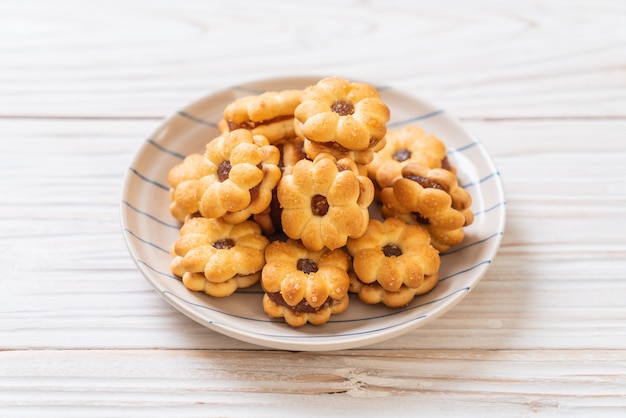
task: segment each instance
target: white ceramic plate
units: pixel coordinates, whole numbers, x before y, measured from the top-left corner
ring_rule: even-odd
[[[500,176],[490,157],[479,141],[465,130],[455,118],[443,111],[393,88],[377,86],[392,115],[388,127],[397,128],[407,124],[416,124],[443,140],[449,150],[448,158],[458,169],[459,183],[472,195],[475,220],[466,230],[466,238],[462,244],[442,256],[440,281],[433,291],[416,298],[406,307],[398,309],[363,304],[352,294],[348,311],[332,316],[329,322],[321,326],[290,327],[281,320],[270,320],[262,310],[260,285],[240,291],[226,298],[214,298],[204,294],[187,290],[179,279],[171,274],[169,249],[178,236],[180,226],[169,212],[168,170],[190,153],[203,151],[206,143],[218,135],[217,123],[221,118],[224,107],[236,98],[265,91],[301,88],[316,83],[319,78],[297,77],[256,81],[233,87],[208,96],[190,105],[167,119],[140,148],[125,178],[121,208],[123,234],[130,253],[140,271],[161,296],[175,308],[192,319],[218,332],[240,340],[272,348],[303,351],[348,349],[371,344],[395,337],[425,324],[452,308],[475,287],[487,270],[500,245],[505,223],[505,202]]]

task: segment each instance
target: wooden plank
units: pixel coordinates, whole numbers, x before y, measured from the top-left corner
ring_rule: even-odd
[[[418,411],[427,416],[546,416],[552,414],[567,416],[617,416],[626,406],[625,386],[626,356],[623,350],[546,350],[542,351],[440,350],[351,351],[331,353],[248,352],[244,351],[118,350],[48,350],[44,351],[0,351],[0,409],[10,416],[140,416],[148,414],[152,416],[294,416],[314,411],[315,416],[335,416],[342,411],[357,411],[364,416],[380,416],[390,410]]]
[[[360,415],[376,417],[397,414],[446,417],[522,416],[621,417],[626,409],[626,216],[626,141],[626,49],[626,5],[622,0],[517,2],[443,0],[439,2],[328,0],[277,3],[183,1],[172,2],[95,2],[26,0],[0,3],[0,275],[0,417],[210,416],[263,417]],[[227,338],[198,324],[171,308],[144,280],[128,255],[120,232],[119,209],[122,183],[136,152],[164,118],[207,93],[255,78],[313,74],[338,75],[402,89],[456,115],[481,139],[496,161],[506,191],[507,225],[501,248],[485,277],[460,304],[435,321],[402,336],[361,349],[316,353],[271,350]]]
[[[113,2],[86,5],[69,0],[52,2],[1,2],[0,7],[0,57],[0,73],[6,82],[0,84],[0,116],[72,116],[163,117],[208,93],[253,79],[291,75],[339,75],[399,87],[463,117],[489,118],[548,117],[626,117],[624,78],[626,27],[623,23],[626,12],[623,2],[612,0],[590,2],[558,0],[532,5],[521,3],[503,5],[495,0],[468,3],[456,1],[414,3],[390,2],[321,1],[313,7],[297,2],[281,2],[278,14],[261,3],[218,3],[185,0],[176,3],[176,9],[166,2],[133,3]]]
[[[0,340],[4,349],[41,348],[145,348],[259,349],[209,331],[178,313],[159,297],[139,274],[129,256],[121,237],[118,210],[123,178],[137,149],[159,122],[150,120],[34,120],[25,125],[22,120],[0,120],[0,130],[12,140],[1,144],[0,177],[5,178],[0,215],[0,249],[4,265],[0,282]],[[623,307],[626,291],[623,274],[626,269],[623,208],[625,203],[624,183],[613,180],[625,176],[626,147],[620,135],[626,128],[626,121],[543,121],[495,122],[467,121],[468,127],[477,134],[494,156],[507,192],[507,228],[500,251],[484,280],[457,307],[429,325],[373,347],[380,349],[491,349],[626,348],[626,319]],[[24,167],[16,177],[16,165]],[[569,153],[559,152],[567,145]],[[582,179],[572,185],[572,178]]]

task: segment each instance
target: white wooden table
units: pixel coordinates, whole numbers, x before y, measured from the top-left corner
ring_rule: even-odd
[[[625,416],[626,397],[626,3],[618,0],[517,2],[405,1],[190,1],[23,1],[0,2],[0,350],[0,417],[137,416],[389,416]],[[459,305],[435,321],[395,339],[360,349],[319,353],[282,352],[240,342],[200,326],[168,305],[139,274],[125,247],[118,218],[122,181],[138,148],[165,117],[206,94],[243,81],[278,75],[339,75],[397,86],[457,115],[490,151],[502,175],[507,199],[507,225],[501,248],[484,279]]]

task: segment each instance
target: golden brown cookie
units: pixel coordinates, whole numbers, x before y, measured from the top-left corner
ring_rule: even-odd
[[[354,293],[358,295],[359,299],[363,302],[370,305],[381,304],[393,308],[399,308],[408,305],[416,296],[425,294],[431,291],[437,285],[439,278],[439,273],[425,277],[420,286],[413,288],[403,285],[396,291],[387,291],[379,283],[373,283],[367,284],[362,282],[353,274],[350,275],[350,293]]]
[[[473,214],[470,209],[472,196],[458,185],[456,176],[449,171],[441,168],[430,169],[414,164],[408,164],[402,170],[402,178],[395,181],[391,187],[384,188],[380,193],[382,204],[382,213],[384,217],[396,216],[408,223],[417,223],[423,225],[431,235],[431,244],[441,252],[448,251],[450,247],[459,244],[464,238],[463,228],[473,223]]]
[[[398,218],[388,218],[382,222],[376,219],[371,219],[364,235],[359,238],[347,240],[347,249],[353,260],[352,269],[360,281],[368,284],[377,282],[385,291],[398,292],[402,285],[413,289],[420,287],[425,277],[434,275],[439,271],[440,259],[438,251],[430,245],[430,236],[424,228],[418,225],[406,223]]]
[[[260,228],[255,222],[247,221],[234,225],[226,223],[220,219],[197,217],[191,217],[181,226],[180,235],[173,245],[171,251],[173,258],[170,266],[173,274],[181,278],[185,286],[191,290],[204,292],[210,295],[218,297],[228,296],[239,288],[251,286],[260,280],[261,271],[265,264],[264,252],[269,242],[267,238],[261,234]]]
[[[298,137],[294,137],[282,144],[277,145],[280,151],[281,156],[279,166],[283,174],[290,173],[297,162],[308,157],[304,150],[304,141]]]
[[[331,250],[325,248],[319,251],[309,251],[300,241],[288,240],[287,242],[273,241],[265,250],[266,265],[263,269],[261,281],[265,294],[263,300],[264,311],[272,318],[283,318],[290,325],[296,327],[309,323],[319,325],[326,323],[332,314],[337,314],[346,310],[349,303],[348,291],[350,283],[348,272],[350,264],[348,255],[341,249]]]
[[[259,224],[266,235],[270,235],[282,231],[281,216],[282,212],[282,208],[278,200],[276,187],[272,192],[272,199],[268,208],[262,212],[253,216],[253,220]],[[281,155],[279,166],[283,174],[290,173],[297,162],[306,158],[302,146],[302,141],[298,138],[293,138],[286,142],[276,145],[280,151]]]
[[[408,164],[418,164],[428,168],[444,168],[453,170],[447,160],[445,144],[435,136],[427,134],[419,127],[414,125],[409,125],[399,129],[388,129],[386,136],[386,145],[373,156],[373,160],[368,166],[368,175],[381,188],[392,186],[394,181],[401,177],[401,169]]]
[[[199,204],[199,210],[203,217],[216,218],[222,217],[228,223],[237,223],[245,221],[252,215],[263,212],[269,207],[272,197],[272,191],[276,186],[281,176],[281,171],[278,166],[280,154],[277,148],[269,143],[263,135],[253,135],[250,131],[239,129],[222,135],[207,144],[205,153],[206,157],[212,164],[211,173],[201,179],[201,198]]]
[[[199,205],[201,184],[200,179],[205,176],[210,174],[212,169],[211,163],[201,154],[194,153],[186,157],[183,162],[171,168],[168,174],[168,179],[170,186],[170,212],[174,218],[182,222],[190,215],[197,213],[199,209]]]
[[[369,219],[369,205],[373,202],[374,186],[368,177],[359,175],[356,165],[352,160],[346,159],[337,160],[331,154],[320,154],[313,160],[300,160],[294,167],[291,173],[284,175],[279,183],[277,196],[282,208],[281,218],[283,231],[291,239],[301,239],[306,247],[317,252],[324,247],[335,249],[345,245],[348,237],[359,237],[365,232]]]
[[[252,95],[236,99],[225,108],[223,114],[224,119],[220,124],[220,129],[232,131],[238,129],[245,129],[257,134],[267,137],[271,144],[276,144],[295,136],[294,127],[294,112],[301,100],[302,90],[267,91],[259,95]]]
[[[390,114],[388,107],[383,103],[377,90],[373,87],[365,83],[353,82],[337,77],[328,77],[305,89],[302,95],[302,102],[295,108],[295,132],[299,137],[320,143],[335,143],[348,150],[363,151],[373,147],[384,137]]]
[[[322,153],[328,153],[339,159],[348,158],[352,160],[356,163],[360,173],[363,175],[368,175],[368,170],[367,165],[373,161],[376,152],[383,148],[386,142],[384,137],[373,147],[361,151],[349,150],[341,146],[337,142],[323,143],[317,142],[306,139],[305,138],[303,148],[306,155],[309,159],[313,159]]]
[[[260,213],[253,215],[252,219],[259,225],[266,236],[270,236],[274,234],[278,234],[282,232],[282,224],[281,222],[282,208],[278,200],[277,193],[277,188],[272,190],[272,199],[267,209]]]

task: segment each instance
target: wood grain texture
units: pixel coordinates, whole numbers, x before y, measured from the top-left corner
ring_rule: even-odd
[[[543,351],[536,353],[525,351],[459,351],[449,350],[393,351],[341,352],[324,354],[229,351],[64,351],[44,351],[35,359],[23,352],[0,352],[0,359],[11,364],[5,371],[0,388],[0,400],[7,408],[5,412],[21,414],[46,406],[49,416],[83,415],[106,416],[112,412],[117,416],[152,414],[158,416],[294,416],[314,410],[316,416],[336,416],[348,406],[357,407],[360,415],[376,418],[393,410],[418,412],[427,416],[474,416],[473,410],[487,415],[524,416],[559,414],[566,416],[584,416],[602,410],[616,416],[626,407],[624,392],[626,356],[623,351]]]
[[[0,71],[6,81],[0,87],[0,115],[22,116],[164,116],[206,93],[252,79],[289,75],[332,74],[390,84],[408,90],[464,117],[623,117],[626,113],[623,105],[626,95],[624,68],[626,61],[626,5],[620,0],[593,2],[579,0],[502,4],[496,1],[463,2],[451,0],[428,2],[323,0],[314,2],[273,1],[271,7],[259,2],[182,0],[175,2],[97,2],[65,1],[52,4],[28,0],[2,3],[0,11],[4,24],[0,26],[0,56],[11,58],[0,61]]]
[[[622,416],[626,406],[626,140],[626,4],[620,1],[470,2],[333,1],[260,3],[240,0],[220,1],[50,2],[29,0],[0,2],[0,398],[0,417],[130,416],[336,416],[350,412],[363,416],[421,413],[425,416],[556,416],[571,417]],[[505,186],[507,221],[501,248],[484,279],[462,302],[437,320],[397,338],[360,349],[325,353],[303,353],[269,350],[222,336],[188,319],[167,304],[141,276],[125,249],[119,218],[121,187],[135,153],[166,116],[212,91],[256,78],[312,74],[336,74],[401,88],[455,114],[482,141],[493,156]]]
[[[619,141],[626,122],[478,122],[466,123],[493,153],[507,192],[507,226],[500,252],[480,285],[456,308],[428,326],[376,347],[385,348],[578,348],[621,348],[626,340],[625,284],[626,254],[624,207],[626,198],[623,182],[610,180],[624,174],[623,162],[626,157],[626,144]],[[143,348],[165,346],[169,348],[251,348],[216,334],[182,317],[160,299],[135,268],[121,238],[118,212],[121,184],[136,150],[154,128],[154,121],[75,121],[41,120],[24,124],[18,120],[0,120],[0,129],[14,138],[2,157],[8,162],[0,167],[0,175],[9,179],[16,168],[9,163],[19,161],[25,175],[14,177],[3,189],[10,202],[1,206],[2,252],[11,263],[3,269],[0,296],[2,303],[1,330],[10,331],[14,338],[4,347],[58,348]],[[69,336],[66,341],[54,340],[59,333]],[[34,177],[32,173],[46,173],[46,177]],[[501,137],[510,145],[502,148]]]

